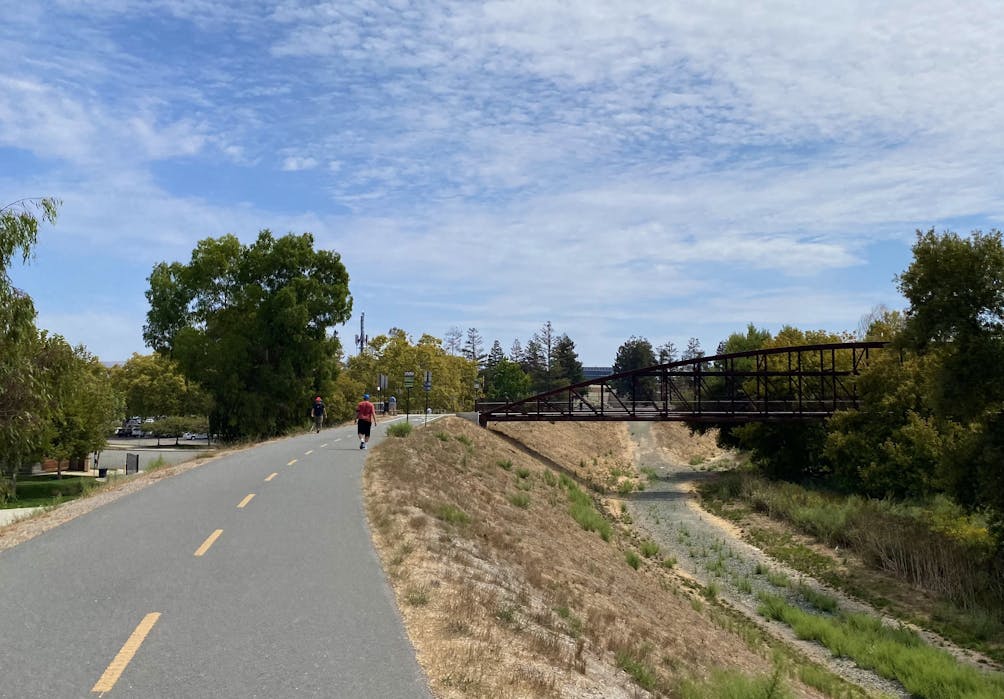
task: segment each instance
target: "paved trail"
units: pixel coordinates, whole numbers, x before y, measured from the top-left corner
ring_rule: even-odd
[[[853,661],[835,658],[819,644],[797,640],[788,627],[777,622],[767,622],[756,613],[758,593],[765,591],[781,596],[794,605],[803,603],[790,587],[772,584],[766,575],[756,573],[758,565],[784,575],[787,579],[822,589],[813,581],[775,561],[758,549],[742,541],[727,522],[702,510],[698,505],[693,491],[696,484],[710,475],[709,471],[673,460],[655,442],[650,423],[639,422],[630,424],[630,433],[636,445],[635,465],[654,469],[657,474],[646,490],[631,496],[625,502],[633,522],[666,552],[676,558],[680,571],[706,586],[714,585],[720,599],[744,613],[771,633],[800,649],[803,653],[859,686],[894,697],[910,697],[899,683],[887,680],[857,666]],[[845,608],[861,609],[861,605],[830,590],[825,590],[826,594],[840,599]]]
[[[53,699],[90,696],[151,698],[202,697],[431,697],[370,540],[361,495],[361,472],[367,451],[359,449],[354,427],[342,426],[235,451],[104,505],[1,553],[0,654],[5,663],[0,698]],[[379,423],[373,442],[381,439],[388,421]]]

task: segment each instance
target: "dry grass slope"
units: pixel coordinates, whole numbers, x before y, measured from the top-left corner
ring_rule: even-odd
[[[435,694],[440,697],[619,697],[676,696],[683,681],[708,678],[717,669],[728,668],[752,675],[770,675],[773,666],[768,652],[713,623],[690,589],[656,558],[639,556],[629,529],[615,522],[609,542],[582,527],[570,514],[569,490],[575,484],[490,432],[458,418],[446,418],[403,439],[387,439],[368,457],[365,474],[366,505],[376,545],[395,591],[409,633]],[[557,461],[583,470],[583,477],[607,481],[611,469],[628,468],[602,457],[622,454],[628,438],[613,429],[584,443],[562,432],[576,425],[556,426],[555,435],[528,440]],[[815,697],[814,691],[795,684],[797,696]]]

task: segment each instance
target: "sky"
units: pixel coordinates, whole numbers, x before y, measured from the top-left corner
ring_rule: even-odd
[[[585,366],[608,366],[630,336],[684,347],[692,337],[711,355],[720,341],[748,326],[853,332],[875,307],[906,308],[894,278],[908,267],[917,229],[967,233],[1003,227],[1004,203],[1004,9],[997,0],[838,2],[513,0],[504,2],[239,0],[22,0],[0,24],[0,204],[47,195],[62,201],[56,226],[43,225],[32,261],[9,270],[15,285],[34,298],[40,326],[110,362],[149,352],[142,339],[149,274],[157,262],[188,262],[197,241],[231,233],[250,244],[261,230],[314,234],[316,247],[339,252],[350,276],[353,316],[335,329],[351,353],[362,312],[369,337],[400,327],[413,337],[475,327],[488,344],[525,342],[547,322],[572,339]]]

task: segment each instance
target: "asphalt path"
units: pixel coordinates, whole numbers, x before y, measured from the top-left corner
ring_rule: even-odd
[[[361,473],[367,451],[360,449],[352,425],[280,440],[228,455],[124,497],[0,554],[0,653],[4,666],[0,696],[21,699],[75,697],[408,697],[430,697],[426,679],[418,665],[370,539],[361,496]],[[391,419],[377,424],[371,446],[378,442]]]

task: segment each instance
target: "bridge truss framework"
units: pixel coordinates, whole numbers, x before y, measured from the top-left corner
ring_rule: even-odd
[[[872,352],[887,347],[885,342],[849,342],[765,349],[683,360],[620,373],[555,389],[515,402],[478,401],[476,408],[481,426],[493,421],[670,421],[734,423],[823,419],[838,410],[858,409],[856,378],[869,360]]]

